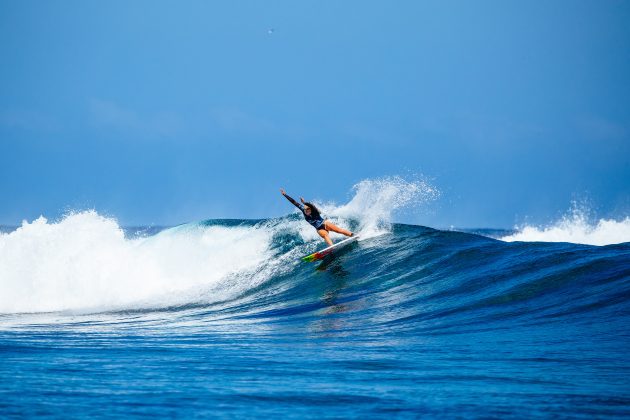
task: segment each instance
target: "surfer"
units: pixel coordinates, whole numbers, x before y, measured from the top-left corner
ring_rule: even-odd
[[[353,233],[345,229],[343,229],[335,225],[327,219],[323,219],[318,209],[311,203],[305,201],[301,196],[300,199],[301,203],[296,202],[294,199],[287,195],[284,189],[280,189],[280,191],[285,198],[302,211],[303,214],[306,221],[313,226],[328,245],[332,246],[333,243],[329,236],[330,231],[342,234],[350,237],[354,235]]]

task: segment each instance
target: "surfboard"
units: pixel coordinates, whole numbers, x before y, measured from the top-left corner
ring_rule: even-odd
[[[325,257],[333,253],[338,251],[354,242],[359,238],[355,235],[330,246],[322,250],[301,258],[303,261],[310,262],[321,260]]]

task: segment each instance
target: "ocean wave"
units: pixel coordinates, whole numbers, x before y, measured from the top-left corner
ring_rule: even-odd
[[[428,184],[391,178],[362,182],[355,186],[353,197],[346,204],[320,203],[324,213],[339,225],[353,229],[362,239],[345,254],[319,264],[302,263],[300,257],[324,246],[321,237],[296,213],[270,220],[208,220],[174,227],[149,235],[126,234],[116,220],[90,211],[69,214],[55,223],[41,217],[8,233],[0,233],[0,311],[6,324],[8,314],[52,312],[95,317],[100,313],[136,313],[145,316],[156,311],[168,313],[169,320],[181,317],[207,321],[216,318],[252,322],[267,319],[287,322],[328,310],[343,315],[344,328],[391,331],[397,329],[430,332],[485,328],[503,322],[541,322],[568,314],[583,313],[625,303],[630,275],[630,249],[627,243],[602,248],[565,242],[579,242],[577,236],[558,236],[562,243],[535,243],[525,229],[500,241],[475,234],[392,223],[395,211],[421,205],[437,194]],[[607,243],[627,221],[598,225],[586,233],[591,243],[599,233]],[[558,230],[563,234],[579,225],[584,233],[590,228],[583,219],[570,218]],[[552,231],[543,231],[544,241],[548,242]]]
[[[294,214],[286,217],[258,222],[242,220],[236,223],[209,221],[188,224],[165,230],[153,236],[126,238],[124,231],[115,219],[103,216],[92,210],[69,214],[59,221],[49,222],[44,216],[24,224],[13,232],[0,234],[0,313],[12,313],[87,310],[94,311],[182,305],[198,302],[210,303],[233,298],[293,269],[300,262],[299,257],[313,251],[323,243],[315,231]],[[408,182],[396,177],[362,182],[355,186],[353,198],[346,205],[323,204],[324,211],[336,224],[354,229],[366,238],[386,233],[394,212],[404,206],[420,202],[433,193],[428,183]]]

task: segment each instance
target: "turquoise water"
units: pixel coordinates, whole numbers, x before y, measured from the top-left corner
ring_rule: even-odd
[[[286,417],[527,417],[531,416],[614,417],[630,416],[630,329],[630,244],[594,246],[559,243],[504,242],[479,235],[396,224],[353,245],[344,253],[320,263],[303,263],[298,259],[320,246],[296,215],[273,221],[209,221],[141,235],[129,234],[108,239],[107,219],[84,213],[69,234],[58,224],[64,243],[76,243],[80,225],[105,248],[83,246],[66,252],[25,248],[42,254],[28,267],[20,267],[21,279],[36,279],[27,285],[4,281],[0,331],[0,411],[4,416],[101,417],[139,416]],[[219,256],[217,266],[202,252],[210,271],[205,272],[191,249],[211,245],[221,231],[235,246]],[[163,290],[165,271],[173,282],[197,279],[178,290]],[[8,276],[18,263],[4,258],[2,275]],[[232,267],[216,278],[217,267]],[[64,260],[54,272],[51,260]]]

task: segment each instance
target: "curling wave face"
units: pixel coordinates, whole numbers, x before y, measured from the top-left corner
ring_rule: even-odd
[[[630,243],[597,247],[566,243],[504,242],[473,234],[438,230],[412,225],[390,225],[389,231],[364,231],[366,237],[338,258],[318,264],[302,263],[299,258],[322,246],[318,237],[296,214],[280,219],[263,221],[217,220],[179,226],[148,237],[127,239],[117,223],[90,211],[69,216],[58,223],[49,224],[42,218],[0,238],[0,313],[17,315],[2,319],[6,324],[21,319],[18,313],[65,311],[73,315],[134,311],[147,314],[166,311],[165,323],[203,313],[206,321],[214,317],[248,320],[297,318],[303,315],[318,317],[335,301],[343,302],[336,309],[343,313],[343,329],[416,330],[496,328],[516,322],[532,323],[578,316],[593,316],[593,311],[630,310],[626,297],[630,295]],[[359,221],[341,218],[336,223],[359,226]]]
[[[301,255],[314,251],[321,242],[316,232],[294,215],[260,222],[242,221],[231,222],[209,221],[184,225],[165,230],[154,236],[128,238],[115,220],[101,216],[94,211],[67,214],[61,221],[50,223],[43,217],[22,226],[13,232],[0,235],[0,313],[84,310],[92,311],[178,305],[197,302],[209,303],[234,297],[295,267]],[[435,194],[435,190],[425,182],[409,182],[396,177],[357,183],[353,199],[342,207],[329,204],[323,206],[327,215],[342,226],[350,227],[366,237],[375,237],[388,231],[393,212],[406,205],[427,200]]]

